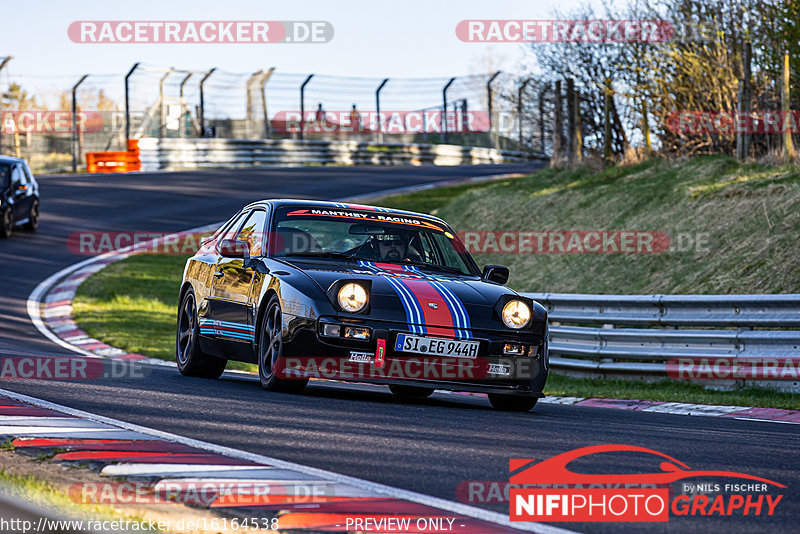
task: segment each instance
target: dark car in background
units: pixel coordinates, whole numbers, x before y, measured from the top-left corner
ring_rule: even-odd
[[[0,238],[9,238],[15,226],[21,226],[28,230],[36,230],[39,223],[39,191],[38,184],[28,165],[23,159],[4,156],[0,156]]]
[[[217,378],[223,373],[228,359],[258,364],[261,385],[269,391],[300,392],[311,377],[383,384],[400,397],[426,397],[436,389],[486,393],[495,409],[527,412],[541,396],[548,372],[548,337],[547,312],[541,305],[505,286],[509,273],[506,267],[486,266],[481,272],[452,228],[439,218],[417,213],[363,205],[293,200],[266,200],[246,206],[203,243],[198,253],[187,260],[180,290],[176,350],[179,370],[185,375]]]

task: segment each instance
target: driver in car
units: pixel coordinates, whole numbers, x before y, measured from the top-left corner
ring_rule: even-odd
[[[382,260],[396,262],[406,260],[408,251],[408,235],[404,233],[402,234],[387,234],[372,236],[377,244],[377,251],[379,256]]]
[[[366,242],[352,251],[353,254],[362,258],[380,261],[395,262],[399,262],[411,260],[415,260],[418,256],[410,245],[411,237],[408,232],[394,230],[390,233],[372,234]]]

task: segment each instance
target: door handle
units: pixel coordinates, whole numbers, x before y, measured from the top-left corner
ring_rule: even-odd
[[[220,270],[221,271],[217,271],[213,276],[218,279],[223,277],[225,275],[224,271]]]

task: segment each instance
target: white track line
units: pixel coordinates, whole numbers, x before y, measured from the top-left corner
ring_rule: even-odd
[[[16,400],[92,421],[115,426],[119,428],[147,435],[157,439],[167,440],[231,457],[299,472],[306,475],[320,478],[385,495],[392,498],[405,500],[448,511],[456,514],[506,526],[517,530],[547,534],[577,534],[573,531],[540,523],[512,523],[506,515],[472,506],[422,494],[329,471],[235,449],[189,438],[86,412],[11,391],[0,389],[0,395]]]

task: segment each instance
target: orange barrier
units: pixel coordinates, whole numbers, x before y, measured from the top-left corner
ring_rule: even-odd
[[[98,152],[86,153],[87,172],[92,173],[127,172],[141,170],[141,163],[138,145],[138,140],[132,139],[128,141],[128,151]]]

